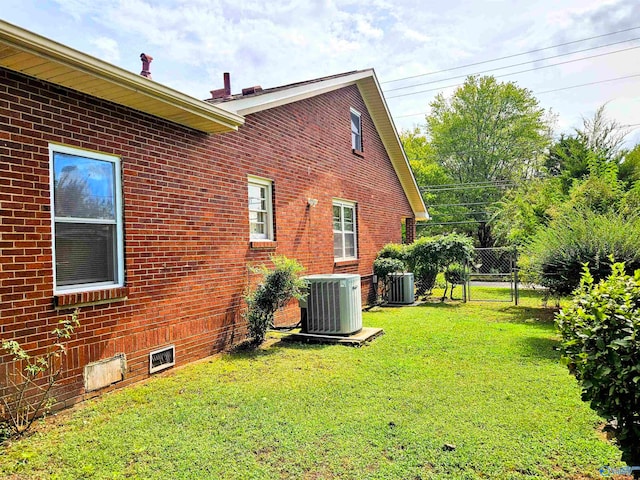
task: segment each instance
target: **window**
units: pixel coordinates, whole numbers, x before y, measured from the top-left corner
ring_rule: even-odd
[[[335,260],[348,260],[357,258],[357,239],[356,216],[356,207],[355,203],[346,201],[334,200],[333,205],[333,221],[334,243],[334,256]]]
[[[350,112],[351,119],[352,141],[352,149],[358,151],[362,151],[362,135],[361,114],[352,108]]]
[[[268,180],[255,177],[249,177],[248,182],[248,190],[249,212],[250,236],[250,240],[274,240],[273,231],[272,196],[272,182]]]
[[[113,156],[56,145],[50,145],[51,188],[54,271],[54,293],[62,293],[93,290],[124,285],[124,260],[120,166],[120,159]]]

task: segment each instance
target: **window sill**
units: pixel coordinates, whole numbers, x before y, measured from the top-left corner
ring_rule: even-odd
[[[276,249],[277,247],[277,243],[276,241],[264,240],[252,240],[254,241],[250,241],[250,248],[252,249],[263,250]]]
[[[80,292],[64,294],[58,294],[53,297],[54,307],[55,310],[65,310],[89,306],[93,306],[125,301],[128,297],[128,287],[118,287],[108,289],[85,292]]]
[[[358,266],[360,262],[359,259],[351,259],[349,260],[338,260],[334,261],[334,267],[343,267],[354,266]]]
[[[364,158],[364,152],[360,150],[354,149],[352,149],[352,153],[357,156],[363,158]]]

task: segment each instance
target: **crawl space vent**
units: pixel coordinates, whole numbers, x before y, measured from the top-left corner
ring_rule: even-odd
[[[175,346],[171,345],[162,349],[151,352],[149,358],[150,364],[150,368],[149,372],[152,373],[162,370],[175,365]]]

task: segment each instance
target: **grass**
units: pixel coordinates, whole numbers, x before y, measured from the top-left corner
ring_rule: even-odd
[[[382,327],[386,334],[363,348],[278,343],[257,352],[222,355],[86,403],[53,419],[54,424],[0,450],[0,474],[12,478],[75,478],[350,479],[601,478],[597,470],[604,465],[619,465],[619,451],[598,435],[599,418],[581,401],[578,385],[559,362],[551,310],[540,307],[540,299],[534,292],[523,292],[521,307],[501,303],[433,304],[417,307],[384,309],[364,314],[364,325]],[[455,445],[455,450],[445,451],[444,444]]]

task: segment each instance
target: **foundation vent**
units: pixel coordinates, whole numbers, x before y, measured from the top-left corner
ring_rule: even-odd
[[[175,347],[176,346],[172,345],[158,350],[152,351],[149,355],[149,373],[154,373],[165,369],[175,365]]]

